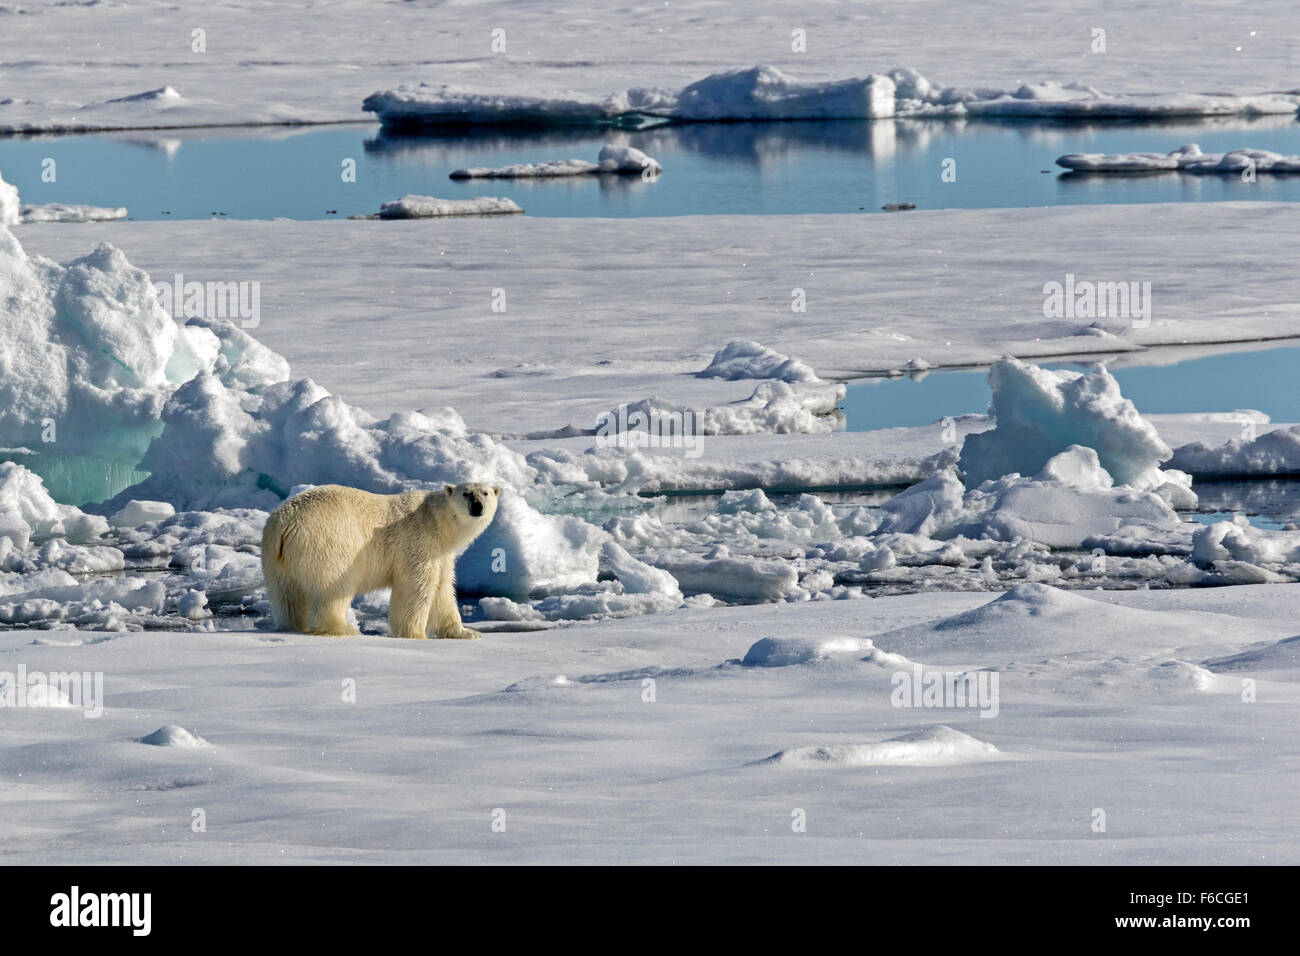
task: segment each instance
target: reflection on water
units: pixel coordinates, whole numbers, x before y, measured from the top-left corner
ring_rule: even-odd
[[[1272,530],[1279,530],[1300,522],[1300,481],[1280,479],[1235,480],[1196,482],[1194,487],[1199,499],[1197,520],[1209,524],[1237,515],[1244,515],[1252,525]]]
[[[920,209],[1243,199],[1300,201],[1300,177],[1262,176],[1250,184],[1235,176],[1082,176],[1063,173],[1053,162],[1063,152],[1168,151],[1191,141],[1212,152],[1248,146],[1300,154],[1300,125],[1293,116],[1158,122],[1080,122],[971,119],[689,124],[632,131],[566,127],[545,130],[453,129],[417,134],[397,134],[370,124],[297,128],[243,128],[0,138],[0,168],[27,201],[126,205],[134,219],[263,218],[327,219],[375,212],[382,202],[410,193],[452,198],[495,195],[514,197],[532,216],[591,217],[667,216],[700,213],[759,214],[878,212],[885,203],[913,202]],[[541,181],[450,181],[452,169],[573,158],[592,160],[606,142],[638,147],[664,164],[664,174],[655,184],[617,175]],[[57,183],[41,181],[42,159],[58,161]],[[344,181],[343,163],[355,161],[356,181]],[[955,169],[955,181],[940,176],[945,168]]]

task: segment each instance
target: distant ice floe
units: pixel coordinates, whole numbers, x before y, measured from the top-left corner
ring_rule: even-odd
[[[1172,466],[1207,478],[1246,476],[1289,476],[1300,475],[1300,426],[1278,428],[1253,437],[1233,439],[1223,444],[1211,446],[1199,441],[1178,448],[1170,462]]]
[[[453,179],[538,179],[607,174],[642,174],[657,175],[662,172],[661,164],[638,149],[608,144],[601,149],[596,163],[578,159],[559,160],[536,163],[515,164],[497,168],[475,167],[454,170],[449,177]]]
[[[914,70],[900,69],[832,82],[805,83],[773,66],[763,65],[714,73],[679,90],[631,89],[603,97],[545,96],[471,92],[452,86],[422,84],[377,92],[364,99],[363,109],[375,113],[386,127],[451,124],[635,126],[658,122],[762,121],[974,116],[994,117],[1120,119],[1234,115],[1295,114],[1300,94],[1287,92],[1235,95],[1209,93],[1111,94],[1083,84],[1029,83],[1012,90],[938,86]]]
[[[164,125],[184,126],[192,124],[186,120],[192,108],[206,106],[208,102],[188,99],[172,86],[168,85],[134,94],[78,104],[58,103],[58,113],[39,123],[7,120],[0,110],[0,133],[44,132],[49,133],[69,133],[111,129],[152,128]],[[0,106],[9,105],[5,100]]]
[[[24,205],[20,208],[19,222],[24,223],[52,222],[63,223],[78,223],[123,220],[127,218],[128,212],[126,207],[99,207],[88,205],[53,203],[36,205]]]
[[[52,222],[70,223],[119,220],[127,218],[128,213],[126,207],[100,207],[88,205],[55,203],[45,204],[21,204],[16,186],[8,184],[0,174],[0,226],[11,226],[23,223]]]
[[[479,216],[520,214],[524,212],[523,208],[509,198],[489,197],[478,197],[467,199],[442,199],[428,196],[408,195],[396,200],[382,203],[378,215],[379,219],[410,219],[461,216]]]
[[[1172,171],[1202,175],[1231,175],[1249,171],[1272,174],[1300,174],[1300,156],[1281,154],[1261,149],[1245,148],[1219,153],[1203,153],[1197,144],[1187,144],[1166,154],[1137,152],[1117,154],[1072,153],[1063,155],[1056,160],[1057,164],[1072,171],[1094,173],[1127,173]]]

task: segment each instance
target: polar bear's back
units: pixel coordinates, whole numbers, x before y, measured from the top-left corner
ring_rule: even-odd
[[[413,513],[424,502],[425,494],[417,492],[394,495],[378,495],[359,489],[336,485],[322,485],[287,499],[269,518],[263,533],[263,563],[273,562],[290,569],[300,569],[319,579],[344,575],[378,545],[385,529]]]

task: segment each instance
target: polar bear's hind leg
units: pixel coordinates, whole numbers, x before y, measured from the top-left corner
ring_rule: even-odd
[[[360,631],[347,622],[347,613],[351,603],[351,594],[345,597],[319,600],[314,609],[312,625],[308,632],[313,634],[327,636],[359,636]]]
[[[278,574],[274,580],[268,580],[268,594],[271,605],[273,620],[276,630],[301,632],[307,629],[310,602],[307,593],[295,583]]]

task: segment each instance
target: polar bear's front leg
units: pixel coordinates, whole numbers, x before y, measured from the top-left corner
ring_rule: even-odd
[[[439,638],[450,639],[478,639],[481,635],[474,630],[464,627],[460,615],[456,594],[454,572],[454,557],[447,557],[439,568],[436,595],[429,613],[427,625],[430,633]]]
[[[392,589],[389,615],[390,635],[397,638],[416,639],[423,639],[427,637],[426,628],[430,613],[431,606],[435,603],[433,582],[422,580],[415,582],[397,582]]]

